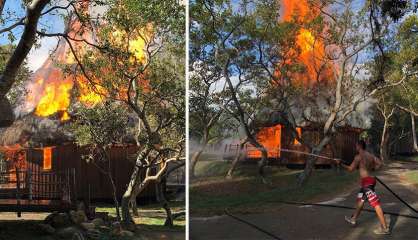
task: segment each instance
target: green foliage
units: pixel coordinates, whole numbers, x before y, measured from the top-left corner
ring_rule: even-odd
[[[119,104],[114,104],[105,102],[105,103],[97,105],[91,108],[87,108],[83,106],[78,106],[73,109],[74,113],[75,113],[71,122],[67,127],[74,135],[77,144],[81,146],[91,145],[105,147],[113,144],[122,143],[127,134],[128,128],[128,121],[129,121],[126,109]]]
[[[16,79],[12,88],[8,93],[7,95],[6,95],[13,107],[14,107],[21,103],[20,101],[25,99],[22,99],[22,96],[26,94],[26,90],[25,87],[29,78],[31,74],[31,72],[28,67],[27,63],[25,60],[20,68],[17,74]],[[13,45],[4,45],[0,46],[0,72],[1,74],[4,70],[6,66],[7,62],[14,50],[15,46]]]
[[[257,122],[267,119],[254,119],[259,116],[258,112],[271,106],[271,100],[266,93],[267,89],[272,87],[272,79],[275,75],[276,67],[284,62],[284,58],[280,51],[289,48],[294,45],[296,28],[292,28],[292,24],[279,22],[280,5],[278,1],[236,1],[195,1],[190,6],[191,19],[190,46],[191,71],[195,74],[191,76],[191,118],[196,119],[200,116],[210,116],[222,109],[227,109],[226,114],[232,119],[230,127],[235,133],[237,122],[245,125],[251,123],[251,130],[255,132],[261,124]],[[215,82],[207,94],[204,89],[210,81]],[[232,88],[225,83],[226,76],[233,82]],[[239,120],[241,109],[245,117],[244,121]],[[233,95],[237,96],[239,104],[232,101]],[[274,92],[277,98],[281,97],[280,92]],[[192,128],[199,130],[200,126],[196,125]],[[208,121],[200,119],[202,124]],[[222,134],[221,131],[215,134]],[[205,95],[210,95],[208,99]]]
[[[397,25],[392,34],[388,35],[384,42],[387,47],[387,52],[383,67],[384,71],[384,81],[391,83],[395,83],[404,80],[400,85],[386,89],[380,93],[378,97],[380,109],[386,109],[387,115],[393,107],[397,109],[389,120],[390,142],[402,141],[406,136],[405,134],[415,130],[411,129],[411,121],[410,114],[396,108],[399,106],[414,110],[418,109],[418,83],[417,78],[418,74],[418,36],[417,32],[418,26],[418,17],[415,15],[410,15]],[[379,145],[383,126],[383,119],[380,113],[376,113],[372,121],[372,126],[369,131],[374,145]],[[379,75],[379,70],[382,69],[382,62],[377,60],[370,63],[370,73],[375,76]]]
[[[194,70],[190,75],[189,85],[190,89],[189,104],[190,108],[189,123],[189,130],[191,138],[198,141],[203,145],[221,140],[222,139],[237,134],[237,121],[226,114],[222,108],[220,99],[221,91],[218,87],[220,75],[215,71],[211,71],[208,65],[203,63],[198,67],[196,62]]]
[[[108,8],[103,17],[97,24],[101,26],[98,30],[95,46],[89,46],[84,53],[79,53],[80,65],[84,67],[81,73],[86,76],[90,89],[100,95],[109,102],[117,102],[134,114],[140,121],[136,141],[142,145],[152,148],[158,145],[168,148],[174,148],[179,141],[184,138],[185,130],[185,72],[184,29],[185,19],[184,6],[179,5],[177,1],[145,1],[129,0],[115,1],[111,0],[106,3]]]
[[[407,103],[411,104],[413,108],[418,109],[418,41],[418,15],[411,15],[404,20],[400,26],[398,32],[397,37],[398,47],[398,51],[394,58],[394,66],[396,69],[394,72],[399,75],[404,76],[404,75],[414,73],[414,74],[406,78],[406,82],[403,86],[404,94],[401,94],[401,96]]]

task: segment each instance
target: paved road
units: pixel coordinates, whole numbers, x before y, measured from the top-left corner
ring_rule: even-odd
[[[273,212],[245,215],[237,215],[241,218],[253,223],[285,240],[299,239],[332,240],[338,239],[345,240],[395,239],[410,240],[418,239],[418,220],[401,217],[386,215],[386,218],[389,222],[393,233],[389,236],[376,236],[372,231],[380,225],[374,213],[363,212],[356,227],[349,226],[344,220],[344,215],[351,216],[352,210],[330,208],[311,206],[295,206],[287,205],[280,207]],[[191,231],[190,236],[192,240],[239,239],[259,240],[264,239],[268,240],[272,238],[250,227],[227,216],[218,216],[207,218],[191,218],[190,227]],[[418,169],[418,164],[412,163],[399,163],[392,163],[387,169],[379,173],[379,177],[397,193],[409,203],[418,209],[418,187],[409,184],[402,180],[402,173],[411,169]],[[378,184],[376,190],[380,197],[384,211],[394,212],[404,214],[413,215],[415,214],[403,205],[382,186]],[[327,202],[338,205],[353,206],[355,199],[357,190],[354,190],[347,194],[339,196]]]

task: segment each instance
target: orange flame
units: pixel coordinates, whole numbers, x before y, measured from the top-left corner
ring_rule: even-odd
[[[321,38],[309,29],[301,27],[296,36],[296,45],[294,49],[292,49],[292,55],[296,53],[296,62],[306,67],[304,72],[291,73],[291,77],[295,84],[300,85],[304,87],[308,87],[320,82],[329,82],[333,80],[332,69],[332,65],[325,60],[326,56],[325,45]],[[320,13],[317,9],[313,8],[308,2],[310,0],[301,0],[297,1],[293,0],[282,0],[283,9],[282,16],[282,20],[285,22],[295,22],[299,25],[303,26],[318,17]],[[276,126],[263,128],[262,130],[257,133],[257,139],[262,145],[268,149],[268,157],[280,157],[280,151],[276,151],[281,145],[281,136],[282,128],[280,124]],[[257,158],[261,157],[261,152],[257,150],[249,150],[246,155],[251,158]],[[296,130],[298,135],[302,136],[302,130],[299,126]],[[293,144],[298,145],[302,144],[297,139],[293,139]],[[289,60],[287,60],[285,64],[294,64]],[[280,75],[280,71],[276,71],[276,74]]]
[[[296,80],[296,83],[306,86],[313,85],[314,83],[332,80],[332,70],[330,65],[326,61],[325,45],[320,36],[316,35],[310,30],[302,27],[299,31],[296,37],[296,45],[295,52],[298,48],[297,61],[305,67],[305,72],[301,73],[295,73],[292,75],[292,79]],[[283,21],[288,22],[294,21],[302,25],[311,21],[316,17],[319,16],[319,11],[308,4],[308,0],[302,0],[298,1],[290,0],[283,0],[283,11],[282,15]]]
[[[104,96],[106,96],[106,92],[104,88],[100,86],[100,80],[94,79],[94,84],[88,81],[85,76],[81,75],[71,76],[65,76],[62,70],[57,64],[64,65],[75,65],[76,61],[67,42],[61,41],[53,55],[45,61],[43,65],[34,74],[32,83],[29,86],[29,93],[26,99],[26,109],[35,109],[35,114],[39,116],[46,117],[59,113],[61,121],[66,121],[70,119],[68,110],[72,101],[72,91],[75,86],[78,88],[78,95],[77,100],[86,106],[91,107],[103,101]],[[129,42],[129,50],[133,56],[130,60],[131,63],[139,62],[143,63],[146,58],[144,50],[146,44],[145,39],[139,37]],[[70,22],[70,30],[69,34],[72,38],[85,39],[92,42],[92,34],[82,29],[82,25],[77,21]],[[78,42],[72,42],[73,47],[81,56],[86,49]],[[120,32],[115,31],[110,39],[116,41],[123,41],[124,37]],[[150,28],[142,33],[147,37],[150,33]],[[126,95],[126,90],[120,89],[120,95]]]
[[[51,170],[52,166],[52,147],[45,147],[43,150],[43,169],[46,170]]]
[[[281,155],[279,150],[281,147],[282,126],[280,124],[275,126],[263,128],[257,135],[257,139],[261,145],[262,144],[267,150],[269,159],[270,158],[276,158],[281,156],[279,155]],[[252,149],[247,151],[247,156],[250,158],[261,158],[261,151],[260,151],[256,149]]]

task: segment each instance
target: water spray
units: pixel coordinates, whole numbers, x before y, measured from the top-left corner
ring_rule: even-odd
[[[261,232],[274,239],[280,240],[280,237],[260,227],[255,224],[238,217],[232,214],[226,208],[224,211],[226,215]],[[330,204],[312,203],[301,202],[287,201],[273,201],[276,203],[280,203],[289,205],[304,206],[310,206],[327,207],[343,209],[350,209],[354,210],[356,208],[350,207]],[[339,161],[343,162],[342,159],[337,158],[333,158],[321,155],[294,150],[281,148],[273,148],[273,150],[278,150],[281,152],[297,153],[306,155],[335,161]],[[418,210],[413,207],[404,200],[397,194],[379,178],[375,176],[376,180],[384,187],[394,196],[412,211],[418,214]],[[391,212],[383,212],[386,214],[408,218],[413,219],[418,219],[418,217],[416,216],[409,215]],[[369,212],[374,212],[374,211],[367,209],[363,210]],[[266,150],[272,150],[272,148],[266,148]]]
[[[338,158],[334,158],[322,155],[312,153],[301,151],[289,149],[281,148],[271,148],[263,147],[268,151],[276,151],[276,150],[281,152],[296,153],[311,156],[319,158],[321,158],[336,161],[343,161],[342,159]],[[258,149],[254,147],[255,148],[250,148],[246,150],[248,151],[257,151]]]

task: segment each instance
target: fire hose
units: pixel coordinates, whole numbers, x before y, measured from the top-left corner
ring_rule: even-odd
[[[274,234],[258,226],[257,225],[243,219],[236,216],[232,214],[226,209],[224,211],[226,215],[234,219],[251,227],[273,238],[274,239],[279,240],[283,240]]]
[[[355,208],[346,206],[330,204],[312,203],[301,202],[289,201],[270,201],[273,203],[279,203],[291,205],[306,206],[314,206],[325,207],[345,209],[355,210]],[[255,224],[238,217],[232,214],[226,209],[224,211],[226,215],[257,230],[275,239],[280,240],[281,238],[274,234],[260,227]],[[418,213],[418,211],[404,200],[397,194],[379,178],[375,176],[376,180],[384,187],[394,196],[406,206],[411,210],[416,213]],[[332,160],[336,161],[341,159],[332,158],[315,154],[298,151],[286,149],[280,149],[280,151],[298,153],[300,153],[308,155]],[[403,214],[391,212],[383,212],[386,214],[408,218],[413,219],[418,219],[418,216],[414,216]],[[375,210],[365,209],[362,211],[373,212]]]

